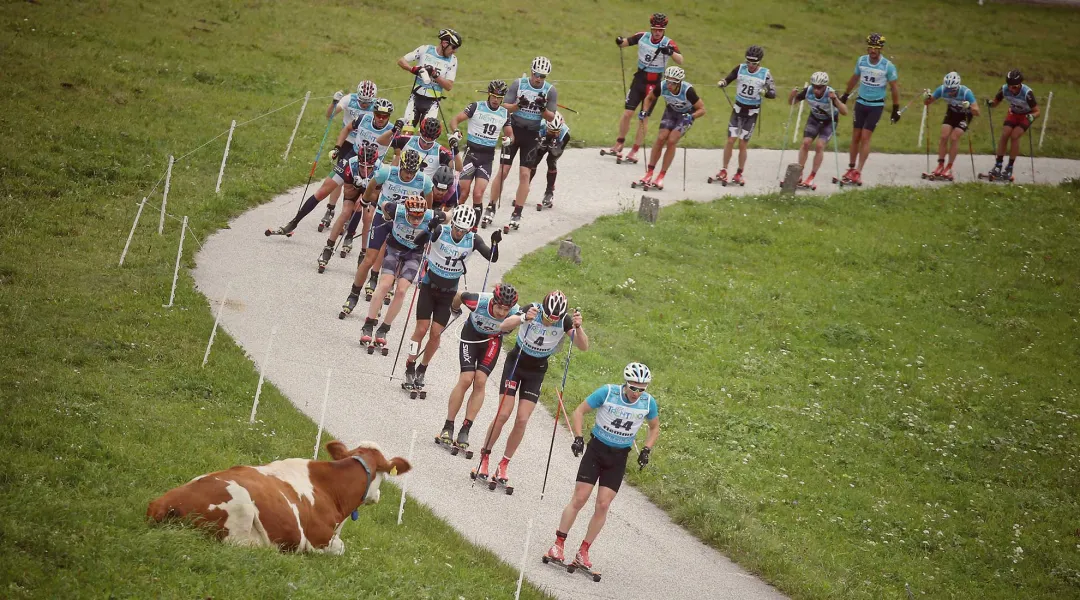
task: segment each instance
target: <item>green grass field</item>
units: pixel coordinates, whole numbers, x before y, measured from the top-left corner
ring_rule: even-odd
[[[741,197],[665,208],[655,228],[628,214],[605,218],[573,234],[585,260],[579,269],[556,257],[553,245],[530,256],[506,276],[530,299],[558,286],[583,310],[594,350],[573,357],[567,392],[572,408],[599,384],[617,381],[626,361],[642,360],[654,370],[652,390],[661,404],[662,433],[649,468],[628,478],[688,529],[797,598],[904,598],[907,583],[917,598],[1074,598],[1080,596],[1080,500],[1080,404],[1076,358],[1080,353],[1080,298],[1077,187],[992,188],[970,185],[935,190],[878,189],[823,198]]]
[[[361,77],[373,77],[402,108],[409,79],[392,62],[449,24],[465,35],[455,111],[489,78],[515,76],[541,51],[553,59],[565,103],[582,112],[569,118],[575,137],[597,146],[611,141],[622,94],[613,35],[641,29],[653,8],[629,2],[475,6],[427,2],[409,5],[349,1],[236,3],[208,0],[171,4],[102,1],[79,3],[7,3],[0,7],[4,75],[0,82],[0,319],[0,444],[7,458],[0,467],[0,595],[11,597],[186,595],[263,596],[344,594],[402,596],[504,595],[514,574],[410,505],[405,528],[393,527],[390,503],[366,512],[360,526],[347,527],[345,559],[287,557],[221,547],[189,532],[147,528],[142,517],[149,499],[198,473],[309,452],[314,427],[271,388],[264,392],[261,424],[249,428],[245,419],[257,374],[239,349],[223,337],[207,370],[197,366],[213,317],[183,274],[174,309],[165,310],[179,228],[170,218],[164,237],[152,233],[157,211],[147,211],[123,269],[116,266],[137,203],[163,174],[169,155],[187,156],[176,165],[169,200],[170,214],[189,215],[196,238],[204,238],[236,214],[303,180],[323,130],[324,99],[311,102],[288,163],[280,161],[299,104],[237,128],[221,194],[213,194],[224,138],[201,147],[236,119],[243,123],[311,92],[317,97],[352,89]],[[1023,68],[1040,97],[1053,88],[1056,100],[1045,149],[1047,155],[1077,156],[1080,142],[1067,135],[1080,121],[1071,108],[1080,95],[1070,74],[1078,43],[1069,9],[968,3],[946,9],[929,2],[880,2],[866,15],[840,2],[759,3],[735,13],[703,2],[671,11],[671,33],[687,54],[689,79],[706,88],[730,69],[750,42],[766,46],[766,61],[783,85],[796,84],[821,67],[837,75],[851,68],[869,28],[885,32],[908,97],[954,68],[982,95],[1013,65]],[[835,548],[822,538],[809,565],[783,553],[811,536],[809,525],[779,527],[783,495],[744,495],[743,478],[765,478],[774,465],[750,448],[752,469],[712,473],[720,491],[705,498],[713,509],[733,511],[721,519],[699,506],[674,506],[671,495],[703,498],[662,480],[703,451],[690,443],[682,454],[668,453],[642,484],[683,522],[788,590],[840,597],[875,588],[876,576],[857,569],[880,560],[922,590],[936,585],[908,562],[895,563],[887,551],[840,545],[853,517],[842,501],[827,515],[846,519]],[[1046,566],[1045,590],[1077,581],[1075,560],[1048,564],[1030,544],[1015,565],[1000,539],[983,536],[1005,582],[1023,581],[1039,565]],[[746,417],[721,436],[723,453],[772,443],[780,433]],[[701,146],[719,145],[727,112],[718,91],[706,91],[710,113],[688,141]],[[914,111],[875,137],[877,149],[913,152],[918,122]],[[756,143],[777,148],[787,107],[772,104]],[[744,326],[766,323],[777,298],[748,296]],[[972,366],[939,355],[936,368],[953,370],[948,385],[974,385]],[[835,339],[885,343],[888,334],[863,326],[837,327]],[[772,390],[804,384],[802,373],[756,372]],[[1013,321],[1008,335],[1049,336],[1057,329],[1032,329],[1046,313]],[[1027,434],[999,426],[992,447],[1012,448]],[[860,238],[843,247],[855,264],[878,240]],[[1025,240],[1004,221],[1001,226],[1021,248],[1034,247],[1044,234],[1030,230]],[[943,486],[934,501],[958,510],[967,498]],[[719,383],[740,399],[763,390],[756,378],[740,389]],[[900,230],[928,224],[906,213],[892,213]],[[1047,501],[1032,492],[1022,510],[1043,511]],[[979,144],[989,146],[985,119],[973,129]],[[191,268],[195,247],[189,239],[183,266]],[[994,521],[995,532],[1011,534],[1012,523]],[[728,394],[709,388],[699,393],[719,401]],[[592,377],[607,380],[611,369],[596,367]],[[670,404],[664,417],[672,427],[678,422]],[[826,393],[825,380],[804,394]],[[757,234],[732,232],[753,245]],[[1047,386],[1058,380],[1048,374],[1035,382]],[[943,568],[935,554],[925,569]],[[853,470],[835,474],[875,478]],[[383,569],[369,568],[376,553]]]

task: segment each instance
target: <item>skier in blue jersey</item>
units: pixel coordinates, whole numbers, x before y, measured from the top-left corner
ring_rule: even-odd
[[[414,74],[414,85],[403,116],[411,133],[425,117],[437,117],[441,100],[453,87],[458,65],[456,50],[460,48],[463,41],[461,35],[452,29],[441,29],[438,38],[440,42],[436,45],[422,45],[397,60],[398,67]]]
[[[931,179],[944,179],[950,181],[954,179],[953,166],[959,150],[959,140],[968,129],[971,119],[980,114],[975,95],[967,86],[962,85],[960,75],[955,72],[950,72],[944,77],[942,85],[933,90],[924,90],[924,103],[927,107],[939,99],[944,101],[947,107],[945,116],[941,126],[938,153],[937,167],[932,173],[923,175]],[[948,162],[946,165],[946,154],[948,154]]]
[[[830,86],[828,73],[819,71],[812,74],[809,87],[801,88],[794,88],[789,96],[789,104],[804,101],[809,105],[810,111],[804,130],[802,143],[799,150],[800,180],[796,183],[799,188],[816,189],[814,179],[823,161],[826,146],[835,133],[835,126],[838,116],[847,114],[847,107],[840,102],[835,90]],[[811,143],[816,149],[811,173],[804,179],[802,175],[809,153]]]
[[[987,101],[988,106],[992,108],[1004,101],[1008,102],[1010,109],[1003,125],[997,148],[995,165],[990,174],[991,179],[1005,179],[1011,181],[1013,166],[1019,153],[1019,141],[1030,126],[1040,115],[1040,110],[1032,90],[1023,81],[1023,75],[1019,70],[1013,69],[1007,74],[1005,83],[992,100]],[[1002,168],[1003,158],[1009,143],[1010,161],[1003,172]]]
[[[763,98],[772,99],[776,98],[776,89],[770,70],[760,65],[764,55],[764,49],[757,45],[752,45],[746,51],[745,62],[737,66],[723,79],[718,82],[718,87],[725,88],[732,83],[736,83],[735,100],[728,127],[728,135],[723,154],[723,166],[714,179],[727,186],[728,176],[728,165],[732,156],[735,142],[739,142],[738,168],[731,180],[733,184],[744,185],[743,172],[748,154],[748,143],[751,138],[761,110]]]
[[[685,80],[685,71],[680,67],[672,65],[666,69],[664,85],[656,88],[646,97],[643,109],[638,118],[645,118],[659,98],[664,98],[666,107],[661,119],[657,136],[650,154],[645,177],[637,183],[644,189],[651,187],[662,190],[666,173],[673,161],[679,140],[687,133],[694,122],[706,114],[703,102],[692,85]],[[663,159],[659,175],[653,180],[653,174],[662,153]]]
[[[329,120],[338,114],[342,114],[343,125],[347,126],[366,114],[372,113],[377,95],[377,86],[373,81],[365,80],[358,84],[356,93],[345,95],[343,91],[339,91],[334,94],[334,99],[327,108],[326,118]],[[333,220],[335,208],[340,196],[338,192],[340,188],[336,188],[331,194],[328,201],[327,212],[321,221],[321,231],[330,225]],[[336,164],[346,163],[355,153],[351,147],[337,157]],[[349,135],[348,142],[351,144],[355,143],[355,131]]]
[[[855,103],[852,140],[849,151],[849,169],[841,178],[840,183],[862,185],[861,174],[870,152],[871,138],[884,109],[887,86],[891,93],[893,104],[890,120],[894,124],[899,121],[901,116],[899,104],[898,71],[894,64],[881,53],[886,41],[885,37],[878,33],[871,33],[866,38],[867,54],[858,58],[854,71],[847,84],[845,91],[840,97],[840,102],[846,104],[852,91],[858,84],[858,97]]]

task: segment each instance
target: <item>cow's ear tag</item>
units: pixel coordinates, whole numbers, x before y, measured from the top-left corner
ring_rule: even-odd
[[[389,474],[392,476],[396,476],[397,474],[397,470],[396,466],[393,466],[390,471]]]
[[[358,511],[356,510],[354,510],[351,515],[351,519],[354,521],[358,520],[359,516]]]

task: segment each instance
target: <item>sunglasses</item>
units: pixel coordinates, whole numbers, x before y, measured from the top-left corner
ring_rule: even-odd
[[[633,392],[638,393],[642,393],[646,391],[647,387],[648,386],[642,387],[635,386],[633,385],[627,384],[628,389]]]
[[[533,76],[538,78],[541,79],[546,79],[547,75],[534,72],[533,71]]]

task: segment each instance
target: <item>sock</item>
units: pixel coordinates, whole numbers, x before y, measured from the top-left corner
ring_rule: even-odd
[[[650,164],[649,166],[648,164],[647,171],[649,172],[653,172],[655,168],[655,164]]]
[[[620,137],[615,141],[617,141],[617,145],[621,145],[624,144],[625,140],[625,138],[624,137]]]
[[[454,425],[454,421],[450,420],[446,420],[444,424],[444,429],[450,429],[452,430]]]
[[[946,161],[945,160],[944,158],[940,158],[938,159],[937,160],[938,164],[942,164]]]
[[[319,200],[313,194],[304,202],[298,211],[294,219],[297,224],[305,217],[313,211],[319,203]]]
[[[849,162],[849,169],[854,169],[856,165],[855,164],[854,162]]]
[[[416,371],[419,373],[425,373],[427,368],[427,364],[419,363],[421,364],[417,365]]]
[[[547,176],[547,186],[546,193],[553,193],[554,189],[555,182],[557,177],[557,169],[549,169]]]
[[[1002,164],[1003,160],[1003,155],[1000,155],[996,157],[996,164],[998,165]]]
[[[362,221],[363,215],[362,210],[355,210],[350,219],[347,228],[347,237],[351,238],[355,237],[358,226]]]
[[[556,545],[561,547],[564,543],[567,538],[568,533],[556,530]]]
[[[354,284],[351,287],[350,295],[353,296],[359,296],[362,292],[363,294],[363,286],[358,286]]]
[[[1012,168],[1014,164],[1016,159],[1014,158],[1010,158],[1009,160],[1008,167],[1011,168]]]
[[[462,430],[466,430],[471,429],[471,425],[474,422],[467,418],[465,420],[464,418],[461,428]]]
[[[587,541],[583,540],[581,543],[580,548],[579,550],[584,551],[588,551],[588,550],[591,545],[591,543]]]
[[[741,174],[743,171],[743,169],[742,168],[738,168],[736,172],[737,174]]]
[[[327,238],[326,247],[332,248],[336,245],[336,241],[330,238]]]

